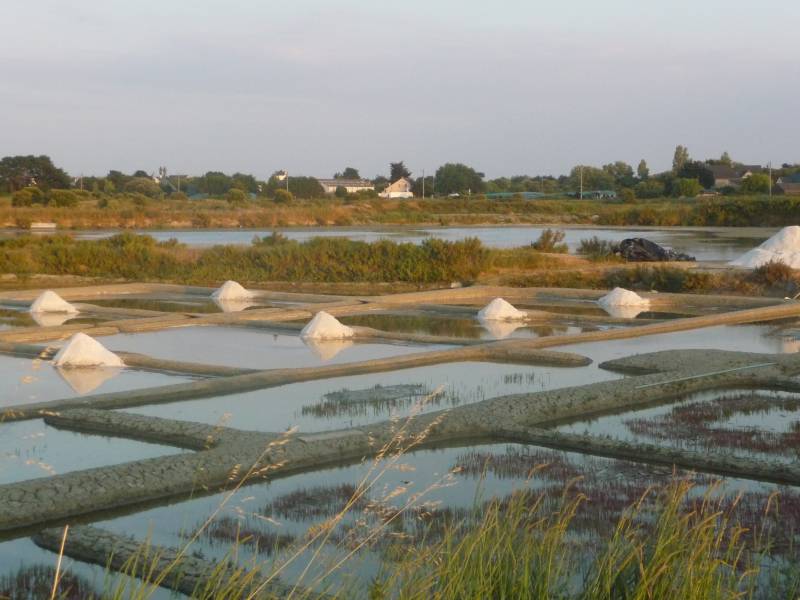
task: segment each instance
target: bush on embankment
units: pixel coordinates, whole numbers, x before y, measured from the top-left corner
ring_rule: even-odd
[[[174,241],[159,243],[149,236],[122,233],[104,240],[77,240],[64,236],[38,238],[26,237],[0,241],[0,272],[23,276],[33,274],[76,275],[105,278],[120,278],[144,281],[166,280],[187,283],[214,283],[233,278],[245,282],[274,281],[347,282],[408,282],[417,284],[473,281],[488,263],[488,251],[476,238],[453,242],[431,239],[419,245],[381,241],[370,243],[352,241],[341,238],[315,238],[302,243],[275,236],[264,238],[248,246],[217,246],[206,249],[190,249]]]

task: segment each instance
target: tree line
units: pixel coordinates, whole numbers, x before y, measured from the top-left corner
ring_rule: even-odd
[[[714,166],[723,165],[735,170],[745,166],[732,160],[726,151],[719,159],[693,160],[685,146],[679,145],[674,152],[672,169],[652,175],[645,159],[641,160],[635,168],[621,160],[600,166],[576,165],[567,175],[520,175],[486,180],[485,174],[463,163],[445,163],[431,175],[414,177],[403,161],[389,163],[388,175],[378,175],[369,180],[375,190],[360,191],[359,196],[374,197],[391,183],[403,178],[410,179],[412,192],[417,196],[475,195],[497,193],[509,194],[536,193],[548,195],[579,195],[581,191],[610,191],[627,200],[658,198],[668,196],[693,197],[703,190],[713,188],[715,183]],[[232,202],[243,201],[249,197],[264,197],[286,203],[294,198],[309,199],[324,197],[324,192],[317,178],[277,171],[264,181],[248,173],[227,174],[221,171],[209,171],[201,175],[169,175],[163,167],[156,173],[139,170],[129,173],[111,169],[105,176],[72,177],[45,155],[7,156],[0,160],[0,193],[13,194],[17,205],[56,203],[64,207],[76,202],[80,194],[53,193],[55,189],[100,194],[131,193],[151,197],[189,198],[194,197],[224,197]],[[773,181],[763,172],[754,173],[741,181],[739,188],[722,188],[722,193],[764,194],[779,176],[800,173],[800,165],[785,164],[773,171]],[[333,175],[333,179],[362,180],[359,169],[348,166]],[[337,195],[348,196],[344,185],[337,189]]]

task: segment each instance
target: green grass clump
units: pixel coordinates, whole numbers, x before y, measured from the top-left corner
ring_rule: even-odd
[[[305,242],[290,241],[278,236],[268,236],[246,247],[229,245],[202,249],[189,249],[173,241],[158,243],[149,236],[121,233],[104,240],[75,240],[65,235],[41,238],[25,237],[0,241],[0,271],[24,276],[33,273],[158,281],[165,280],[188,283],[215,283],[230,279],[251,283],[270,281],[335,282],[408,282],[416,284],[473,281],[487,264],[489,252],[476,238],[450,242],[434,239],[426,240],[420,245],[382,241],[367,243],[338,238],[315,238]]]

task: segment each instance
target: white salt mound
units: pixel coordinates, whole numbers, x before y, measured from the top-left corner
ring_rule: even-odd
[[[124,367],[123,361],[115,354],[106,349],[103,345],[84,333],[75,333],[54,357],[53,362],[54,366],[73,367]]]
[[[323,340],[342,339],[354,337],[355,333],[353,329],[340,323],[335,317],[324,311],[320,311],[314,317],[302,330],[300,334],[301,338]]]
[[[757,268],[771,261],[783,263],[792,268],[800,269],[800,226],[789,226],[782,229],[763,243],[728,264],[747,268]]]
[[[478,319],[485,321],[508,321],[525,320],[528,315],[524,312],[519,310],[502,298],[496,298],[478,312]]]
[[[617,287],[597,301],[602,307],[628,306],[635,307],[649,307],[650,301],[627,289]]]
[[[75,314],[79,312],[77,308],[64,300],[57,294],[51,290],[47,290],[39,295],[30,307],[30,313],[60,313]]]
[[[212,298],[218,300],[247,300],[253,297],[253,293],[247,290],[237,282],[228,280],[219,288],[212,293]]]

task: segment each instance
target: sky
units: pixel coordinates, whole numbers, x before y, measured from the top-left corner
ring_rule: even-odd
[[[109,169],[154,171],[162,164],[172,173],[198,174],[210,170],[250,172],[264,179],[277,169],[325,178],[351,165],[365,176],[388,175],[388,163],[403,160],[417,177],[447,162],[463,162],[490,176],[567,173],[573,165],[646,160],[653,171],[669,168],[676,144],[686,145],[694,159],[717,157],[724,151],[744,163],[800,162],[800,2],[796,0],[603,0],[480,0],[342,0],[337,2],[250,0],[4,0],[0,49],[0,155],[46,154],[73,175],[105,174]]]

